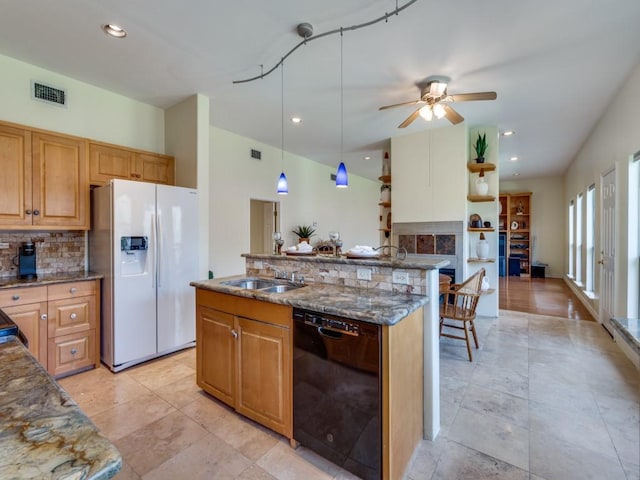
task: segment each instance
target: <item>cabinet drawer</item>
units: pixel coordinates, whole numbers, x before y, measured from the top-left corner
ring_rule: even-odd
[[[94,329],[83,332],[61,336],[49,339],[48,344],[48,370],[50,374],[56,376],[86,367],[94,365],[96,359],[95,354],[95,331]]]
[[[66,335],[91,329],[96,328],[95,321],[96,315],[95,296],[82,297],[51,301],[48,304],[48,337],[50,338],[62,335]]]
[[[47,301],[47,288],[45,285],[40,287],[30,287],[6,289],[0,290],[0,307],[7,307],[17,305],[22,305],[34,303],[45,302]]]
[[[78,297],[93,295],[96,293],[96,281],[91,281],[71,282],[52,285],[49,285],[48,290],[48,299],[49,301],[53,300]]]

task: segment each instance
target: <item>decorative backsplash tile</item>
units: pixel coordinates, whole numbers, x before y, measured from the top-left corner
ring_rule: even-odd
[[[13,262],[18,253],[18,248],[23,242],[34,241],[36,250],[36,270],[38,274],[64,273],[71,272],[81,272],[85,270],[85,233],[81,231],[41,232],[30,232],[26,231],[16,232],[0,232],[0,242],[9,243],[9,248],[0,250],[0,277],[18,276],[18,268]]]
[[[417,246],[416,253],[421,254],[435,254],[435,235],[430,234],[430,235],[416,235],[417,241]]]
[[[452,234],[439,234],[435,235],[436,239],[436,254],[441,255],[456,255],[456,235]]]
[[[412,254],[416,253],[416,235],[399,235],[398,238],[399,247],[401,248],[404,247],[407,251],[408,254]]]

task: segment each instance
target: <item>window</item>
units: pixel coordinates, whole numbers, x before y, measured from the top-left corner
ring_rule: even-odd
[[[569,229],[568,236],[569,240],[568,263],[568,276],[573,278],[575,273],[574,270],[574,257],[575,253],[574,232],[574,202],[572,199],[569,206],[569,220],[568,218]]]
[[[576,218],[575,243],[575,282],[581,285],[583,280],[582,273],[582,250],[583,246],[582,231],[583,221],[582,214],[583,193],[579,193],[576,202],[576,210],[575,214]]]
[[[595,274],[595,184],[593,184],[587,189],[586,204],[586,258],[585,264],[586,268],[585,283],[585,288],[587,292],[593,292],[595,288],[594,276]]]

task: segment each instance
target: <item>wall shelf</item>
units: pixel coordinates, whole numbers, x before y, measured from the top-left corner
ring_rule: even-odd
[[[468,163],[467,166],[468,170],[474,173],[478,173],[481,171],[479,170],[484,170],[485,173],[495,171],[496,167],[496,165],[492,163]]]
[[[487,227],[478,228],[468,227],[467,230],[469,232],[494,232],[495,230],[496,229],[492,227],[486,228]]]
[[[384,184],[390,184],[391,182],[391,175],[383,175],[377,178]]]
[[[467,200],[471,202],[490,202],[495,201],[496,197],[491,195],[467,195]]]
[[[382,202],[378,203],[378,205],[383,207],[386,208],[390,208],[391,206],[391,202]]]
[[[467,259],[468,264],[469,263],[495,263],[495,258],[480,259],[478,258],[471,257]]]

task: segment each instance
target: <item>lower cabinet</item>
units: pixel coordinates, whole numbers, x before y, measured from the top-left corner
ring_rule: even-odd
[[[0,290],[0,307],[18,326],[29,342],[29,350],[51,375],[58,376],[99,365],[99,327],[97,306],[99,302],[99,280],[89,280],[32,287],[25,287]]]
[[[197,366],[197,383],[202,389],[235,409],[240,413],[287,437],[292,439],[292,388],[291,329],[291,307],[197,289],[196,298],[197,305],[196,338]]]

